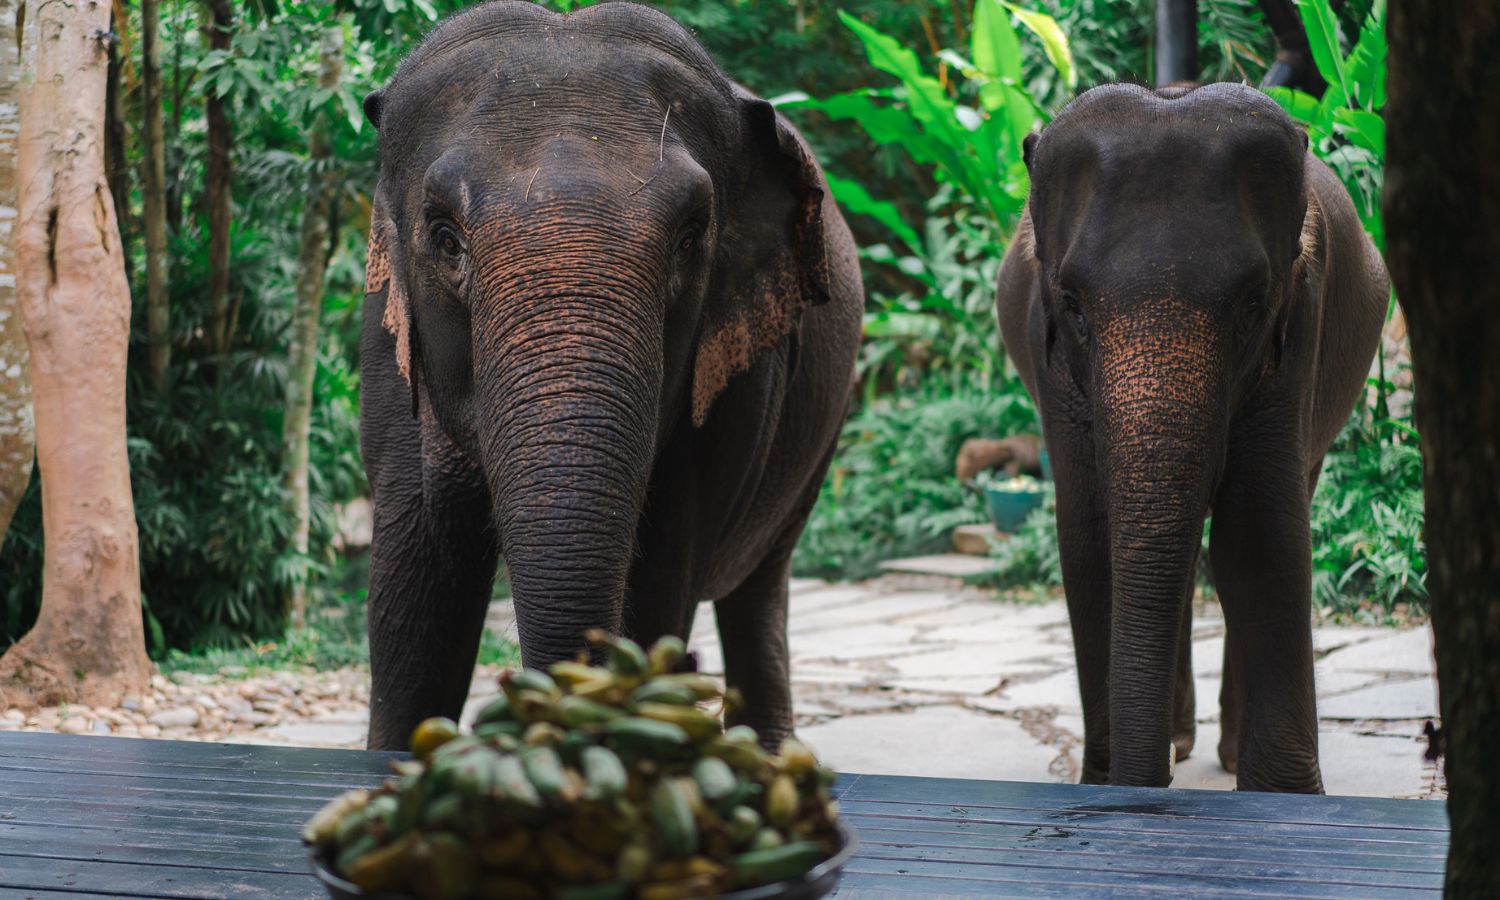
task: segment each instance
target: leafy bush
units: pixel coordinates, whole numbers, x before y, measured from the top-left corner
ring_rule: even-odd
[[[1327,0],[1304,0],[1298,5],[1317,67],[1328,86],[1321,100],[1291,88],[1272,88],[1267,91],[1293,118],[1308,127],[1310,148],[1340,176],[1350,194],[1364,226],[1378,247],[1384,249],[1384,234],[1380,207],[1385,149],[1385,125],[1379,113],[1385,105],[1386,53],[1385,26],[1386,0],[1375,0],[1359,29],[1357,41],[1346,56],[1340,46],[1338,21]]]
[[[793,563],[798,574],[823,577],[863,577],[874,573],[878,562],[898,556],[930,551],[946,545],[952,527],[986,520],[985,504],[953,477],[953,462],[962,440],[976,436],[996,436],[1035,429],[1035,411],[1023,392],[969,388],[953,391],[944,386],[920,385],[910,390],[878,399],[856,412],[844,426],[841,448],[830,469]]]
[[[1357,409],[1325,460],[1325,464],[1312,507],[1314,601],[1320,607],[1342,613],[1355,612],[1365,598],[1386,610],[1402,602],[1417,610],[1426,609],[1426,563],[1421,455],[1418,432],[1406,422]]]
[[[988,580],[998,588],[1030,587],[1036,589],[1056,588],[1063,586],[1056,523],[1055,494],[1052,484],[1046,486],[1047,495],[1041,507],[1033,510],[1021,527],[1006,539],[995,543],[990,554],[996,565],[996,574]]]

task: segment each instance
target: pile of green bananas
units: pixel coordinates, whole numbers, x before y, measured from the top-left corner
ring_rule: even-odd
[[[427,719],[412,734],[413,760],[394,764],[397,777],[376,790],[350,792],[335,799],[308,823],[303,836],[339,874],[366,892],[404,893],[430,900],[481,898],[588,900],[619,898],[650,900],[707,896],[798,877],[839,849],[835,804],[828,793],[833,776],[796,740],[786,740],[777,756],[766,753],[749,727],[722,728],[718,715],[701,708],[708,701],[733,704],[711,677],[688,671],[684,643],[668,636],[647,651],[627,640],[593,631],[588,640],[607,649],[608,667],[589,666],[582,660],[502,675],[501,693],[478,714],[472,734],[462,735],[451,719]]]

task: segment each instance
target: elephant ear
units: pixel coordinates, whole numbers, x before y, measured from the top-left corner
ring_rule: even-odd
[[[367,302],[376,302],[379,295],[383,294],[383,311],[380,325],[394,337],[395,363],[400,374],[412,389],[414,412],[417,394],[416,371],[412,363],[413,341],[413,320],[407,293],[401,277],[397,258],[400,248],[399,235],[388,210],[383,191],[377,188],[372,208],[366,267],[365,291]]]
[[[810,150],[765,100],[747,97],[741,103],[745,124],[745,152],[750,159],[738,202],[730,209],[706,308],[704,326],[694,362],[692,412],[695,428],[703,425],[713,402],[733,377],[749,370],[760,355],[795,333],[803,309],[829,300],[829,266],[824,240],[823,204],[825,192],[820,170]]]

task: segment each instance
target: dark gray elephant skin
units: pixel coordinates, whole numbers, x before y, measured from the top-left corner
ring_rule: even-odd
[[[1374,358],[1388,295],[1386,272],[1338,179],[1306,150],[1306,138],[1274,102],[1247,86],[1217,85],[1156,93],[1124,84],[1101,87],[1080,96],[1026,147],[1032,185],[1026,216],[1002,266],[997,290],[1003,337],[1040,412],[1057,488],[1058,535],[1085,717],[1084,781],[1158,786],[1170,783],[1173,758],[1192,750],[1194,713],[1190,656],[1190,601],[1205,516],[1213,513],[1210,560],[1227,627],[1220,755],[1241,789],[1321,792],[1310,624],[1309,502],[1325,452],[1350,414]]]
[[[728,680],[747,700],[738,717],[775,743],[792,730],[785,628],[789,557],[814,500],[845,413],[863,303],[854,246],[809,148],[773,108],[730,83],[686,31],[661,13],[628,4],[606,4],[561,17],[524,1],[476,6],[440,24],[364,104],[381,135],[380,175],[372,218],[363,338],[361,436],[375,510],[369,602],[372,688],[370,747],[402,748],[412,727],[426,715],[457,715],[466,696],[498,559],[508,564],[524,664],[535,668],[579,653],[586,628],[604,628],[649,642],[664,634],[687,635],[699,600],[715,600]]]

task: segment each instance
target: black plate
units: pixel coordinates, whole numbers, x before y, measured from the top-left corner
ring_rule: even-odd
[[[834,855],[815,866],[799,878],[745,889],[717,896],[712,900],[814,900],[830,893],[836,885],[842,869],[858,846],[853,830],[841,822],[838,827],[842,841],[839,849]],[[311,855],[314,872],[334,900],[412,900],[410,895],[386,893],[368,894],[336,874],[321,853],[314,850]]]

